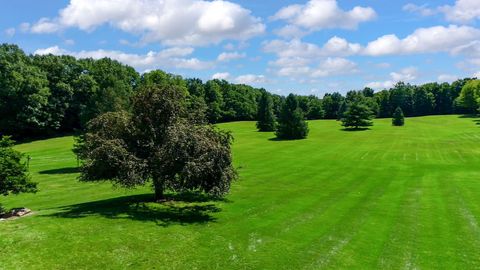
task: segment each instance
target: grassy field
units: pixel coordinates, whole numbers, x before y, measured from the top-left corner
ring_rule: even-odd
[[[76,160],[71,151],[73,137],[64,137],[18,145],[18,149],[32,156],[31,169],[34,180],[40,183],[38,193],[0,198],[5,207],[29,207],[36,213],[24,218],[0,223],[0,269],[317,269],[322,268],[373,269],[480,269],[480,129],[474,118],[454,116],[433,116],[406,119],[406,127],[392,127],[389,119],[377,120],[371,130],[356,132],[342,131],[337,121],[313,121],[309,123],[311,131],[308,139],[299,141],[274,141],[272,133],[256,133],[253,122],[221,124],[221,127],[232,131],[235,137],[234,150],[235,165],[239,168],[240,178],[233,186],[230,195],[223,201],[211,201],[203,197],[185,196],[161,205],[147,202],[152,192],[147,188],[129,191],[112,188],[109,183],[89,184],[76,182]]]

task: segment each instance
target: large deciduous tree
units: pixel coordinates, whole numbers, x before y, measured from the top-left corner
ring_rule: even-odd
[[[22,162],[23,154],[13,149],[13,141],[8,136],[3,136],[0,140],[0,195],[6,196],[10,194],[17,194],[27,192],[37,192],[37,184],[31,181],[31,180],[27,173],[28,169],[25,163]]]
[[[132,112],[119,112],[107,113],[89,122],[86,134],[79,139],[74,150],[82,160],[80,180],[89,181],[109,180],[122,187],[132,187],[152,183],[155,193],[155,200],[163,200],[165,190],[182,191],[201,191],[220,196],[228,192],[231,183],[237,176],[232,164],[231,149],[232,136],[227,132],[218,130],[214,126],[202,124],[203,121],[193,121],[187,112],[186,89],[177,85],[157,85],[153,84],[138,90],[134,97]]]
[[[304,116],[301,108],[299,108],[297,99],[295,95],[290,94],[286,99],[282,107],[278,121],[276,133],[277,138],[289,140],[294,139],[303,139],[307,137],[309,132],[308,125],[306,121],[304,120]]]
[[[258,114],[257,118],[258,120],[256,124],[258,130],[264,132],[274,131],[275,129],[276,123],[275,116],[273,110],[273,104],[272,99],[268,93],[267,92],[263,92],[258,104]]]
[[[478,109],[480,102],[480,80],[471,80],[464,85],[456,101],[459,106],[465,109],[467,113],[476,113]]]

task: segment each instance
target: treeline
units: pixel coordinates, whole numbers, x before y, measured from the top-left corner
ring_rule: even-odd
[[[177,86],[187,90],[188,105],[196,108],[192,111],[203,113],[210,123],[233,121],[257,120],[258,106],[263,92],[271,96],[274,115],[280,116],[282,105],[285,101],[285,97],[269,93],[264,90],[245,85],[233,84],[223,80],[212,80],[204,82],[199,79],[187,79],[157,70],[142,74],[137,73],[133,68],[108,58],[96,60],[92,59],[79,59],[69,56],[39,55],[26,55],[17,45],[4,44],[0,46],[0,135],[12,135],[16,138],[33,137],[51,135],[83,129],[88,121],[106,112],[123,110],[130,111],[133,94],[143,86],[165,84]],[[461,90],[470,79],[463,79],[450,83],[431,83],[418,86],[402,83],[396,84],[392,89],[375,92],[369,88],[358,91],[350,91],[344,96],[339,93],[326,94],[322,99],[315,96],[295,96],[305,119],[339,119],[350,103],[359,98],[372,110],[377,117],[391,117],[397,107],[401,108],[406,116],[417,116],[435,114],[473,113],[477,111],[480,93],[475,87],[470,92]]]

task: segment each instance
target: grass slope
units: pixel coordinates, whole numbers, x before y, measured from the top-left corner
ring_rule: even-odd
[[[480,131],[473,119],[454,116],[434,116],[406,119],[406,127],[392,127],[389,119],[377,120],[371,130],[359,132],[341,131],[337,121],[312,121],[309,139],[299,141],[274,141],[272,133],[257,133],[252,122],[222,124],[222,128],[232,130],[235,137],[234,158],[241,176],[225,201],[209,201],[201,197],[185,197],[184,201],[160,205],[146,202],[152,194],[147,188],[130,191],[112,188],[110,184],[89,184],[76,182],[76,161],[71,151],[73,138],[65,137],[19,145],[18,149],[32,155],[31,168],[34,179],[40,183],[40,193],[0,198],[6,207],[24,206],[36,210],[36,215],[0,223],[0,269],[143,269],[274,269],[367,268],[398,269],[402,268],[459,269],[480,268],[480,144]]]

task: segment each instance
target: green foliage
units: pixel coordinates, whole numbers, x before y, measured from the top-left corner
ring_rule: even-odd
[[[476,113],[479,107],[480,101],[480,80],[471,80],[463,86],[459,96],[456,101],[459,106],[465,109],[469,113]]]
[[[472,220],[480,220],[480,184],[478,171],[480,144],[474,142],[474,137],[458,134],[479,134],[479,128],[472,119],[451,115],[410,118],[405,128],[391,127],[391,117],[376,120],[371,132],[342,132],[335,121],[309,121],[310,139],[290,142],[269,141],[271,134],[256,132],[253,121],[218,124],[219,128],[232,131],[235,141],[232,148],[236,165],[242,166],[239,180],[224,201],[211,200],[209,196],[166,194],[174,200],[162,204],[150,203],[149,187],[127,190],[112,188],[109,183],[87,184],[75,180],[76,158],[71,152],[72,137],[62,137],[16,145],[16,149],[33,157],[30,167],[33,179],[41,184],[39,193],[0,198],[6,208],[23,206],[35,210],[36,214],[24,219],[0,223],[1,268],[10,269],[103,269],[123,269],[127,264],[136,269],[166,268],[187,269],[195,268],[202,269],[306,269],[318,268],[335,269],[401,269],[408,263],[423,269],[479,269],[476,229]],[[411,254],[413,248],[418,256],[407,257],[399,255]],[[311,265],[321,257],[321,266]],[[234,251],[237,259],[231,259]],[[228,250],[229,243],[234,250]]]
[[[323,105],[321,100],[315,96],[308,96],[308,109],[306,113],[307,120],[308,119],[312,120],[323,119],[325,116],[325,112],[323,109]]]
[[[332,93],[334,94],[325,94],[325,95],[322,101],[324,112],[325,110],[325,118],[328,119],[337,119],[338,117],[338,112],[343,101],[344,101],[344,97],[339,93],[337,92]]]
[[[304,115],[301,109],[299,108],[297,99],[295,95],[291,94],[286,98],[284,103],[279,117],[278,122],[276,133],[277,138],[280,139],[290,140],[297,139],[303,139],[307,137],[309,132],[308,125],[304,119]]]
[[[6,196],[10,194],[16,194],[28,192],[37,192],[36,183],[32,182],[28,174],[28,168],[22,161],[23,155],[19,152],[13,149],[14,142],[7,136],[0,137],[0,195]]]
[[[395,126],[403,126],[404,124],[404,115],[402,109],[399,107],[397,107],[394,112],[392,121],[392,125]]]
[[[416,88],[413,94],[413,107],[414,115],[418,116],[423,115],[428,115],[432,113],[435,107],[435,99],[433,93],[427,91],[425,87],[418,87],[420,88]]]
[[[347,104],[347,109],[344,114],[341,120],[344,127],[358,129],[362,127],[367,127],[373,125],[372,118],[373,120],[374,115],[373,111],[363,102],[359,101],[355,101]]]
[[[212,80],[205,83],[198,79],[185,79],[180,76],[156,70],[141,75],[132,68],[110,59],[76,59],[70,56],[40,55],[26,55],[17,45],[1,44],[0,52],[0,134],[11,134],[16,138],[33,137],[59,134],[83,129],[88,121],[106,112],[129,111],[133,108],[131,102],[135,91],[143,87],[158,85],[167,86],[174,85],[187,90],[186,106],[190,120],[199,123],[206,120],[211,123],[258,120],[259,101],[264,89],[257,89],[247,85],[231,84],[224,80]],[[405,116],[417,116],[435,114],[468,113],[477,113],[479,93],[470,77],[450,83],[430,83],[418,86],[414,86],[400,82],[391,89],[375,93],[371,88],[349,92],[345,97],[336,92],[325,94],[322,100],[314,96],[297,96],[298,106],[306,119],[341,119],[346,106],[342,104],[351,102],[356,99],[361,99],[377,117],[391,117],[395,108],[400,106],[404,111]],[[278,118],[281,113],[281,107],[286,97],[271,94],[274,115]]]
[[[187,111],[186,89],[180,86],[170,85],[152,84],[141,88],[134,96],[132,113],[124,112],[108,113],[96,118],[89,122],[86,134],[79,139],[74,150],[82,161],[81,172],[81,180],[88,181],[109,180],[120,186],[129,188],[144,185],[151,180],[155,191],[155,199],[162,200],[166,189],[177,191],[201,191],[220,196],[227,193],[231,182],[237,177],[232,163],[230,146],[233,138],[229,133],[217,130],[213,126],[202,124],[202,121],[192,121]]]
[[[48,101],[51,94],[46,75],[37,67],[33,65],[31,58],[27,57],[17,46],[2,44],[0,48],[0,134],[18,134],[25,135],[38,130],[45,131],[48,127],[48,121],[49,117],[47,113]]]
[[[266,92],[264,92],[260,98],[258,106],[258,114],[257,118],[258,120],[256,124],[258,130],[263,132],[267,132],[274,131],[276,126],[276,121],[275,116],[273,110],[273,102],[271,96]]]

